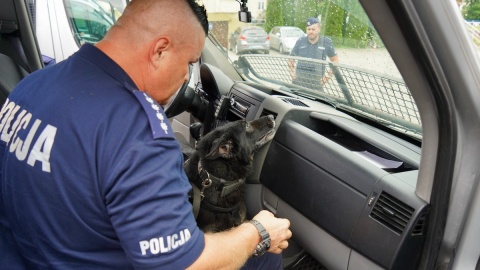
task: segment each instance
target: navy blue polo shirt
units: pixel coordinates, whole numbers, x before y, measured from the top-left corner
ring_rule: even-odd
[[[326,60],[326,57],[332,57],[336,55],[332,40],[327,37],[320,36],[318,40],[313,44],[309,42],[308,37],[305,36],[298,39],[295,45],[290,54],[291,56],[295,56],[308,58],[320,60]],[[324,74],[323,67],[317,63],[310,62],[306,61],[298,61],[296,69],[297,69],[297,72],[305,71],[312,72],[318,71],[322,75]]]
[[[11,94],[0,112],[0,157],[2,161],[0,188],[0,250],[12,250],[11,256],[0,256],[0,266],[3,260],[11,264],[16,261],[14,251],[20,251],[28,268],[60,269],[153,269],[184,269],[196,260],[204,248],[204,236],[197,226],[188,199],[189,183],[183,169],[183,158],[179,144],[174,138],[172,129],[161,107],[147,95],[137,90],[134,83],[118,65],[94,46],[87,44],[67,60],[31,74],[21,82]]]

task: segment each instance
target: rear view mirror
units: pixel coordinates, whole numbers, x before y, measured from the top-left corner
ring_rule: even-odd
[[[240,23],[241,22],[251,22],[251,12],[247,11],[239,11],[238,13]]]
[[[240,22],[244,22],[248,23],[251,22],[251,12],[248,11],[248,6],[247,8],[246,4],[248,0],[241,0],[240,5],[240,10],[238,13],[239,20]]]

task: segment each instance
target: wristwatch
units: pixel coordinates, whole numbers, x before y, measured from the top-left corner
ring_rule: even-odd
[[[251,222],[257,229],[262,239],[261,241],[256,247],[255,251],[253,255],[257,257],[263,255],[270,247],[270,241],[271,243],[270,237],[268,233],[263,226],[258,221],[254,220],[250,220],[250,224]]]

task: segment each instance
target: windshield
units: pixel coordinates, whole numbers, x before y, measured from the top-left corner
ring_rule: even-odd
[[[251,14],[251,23],[239,22],[240,2],[235,0],[200,0],[207,10],[209,23],[209,38],[230,62],[245,81],[268,86],[286,94],[325,102],[354,116],[369,120],[390,130],[402,133],[420,142],[422,138],[422,126],[417,107],[404,80],[374,27],[357,0],[252,0],[247,2],[248,10]],[[98,42],[120,15],[125,4],[126,0],[64,0],[74,34],[79,44]],[[459,5],[466,19],[466,29],[471,34],[474,46],[478,46],[478,22],[469,19],[475,5]]]
[[[305,33],[299,28],[285,28],[281,33],[282,36],[287,37],[301,37],[305,35]]]
[[[388,128],[405,134],[420,141],[422,136],[421,122],[417,108],[408,88],[372,24],[357,0],[335,1],[292,0],[248,1],[248,8],[252,16],[252,23],[238,22],[239,5],[226,4],[234,1],[211,0],[203,1],[208,13],[208,18],[211,26],[209,36],[220,43],[218,47],[229,48],[226,54],[243,79],[275,88],[290,94],[326,102],[353,115],[371,120]],[[270,33],[268,40],[262,40],[262,45],[257,44],[250,46],[247,40],[228,40],[236,28],[250,25],[258,26]],[[290,45],[273,36],[296,36],[298,38]],[[271,33],[281,32],[277,35]],[[264,50],[267,43],[268,49]]]

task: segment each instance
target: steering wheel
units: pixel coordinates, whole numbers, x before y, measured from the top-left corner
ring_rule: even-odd
[[[201,84],[200,94],[190,87],[188,82],[184,83],[177,92],[176,96],[172,100],[166,107],[165,113],[169,119],[185,111],[189,111],[194,116],[205,124],[204,132],[210,131],[213,127],[216,102],[224,95],[228,92],[233,85],[233,81],[229,78],[219,69],[209,64],[204,63],[200,65],[199,71]],[[190,79],[192,72],[192,67],[190,67]]]
[[[176,96],[173,99],[171,103],[170,103],[165,111],[167,118],[171,118],[185,111],[189,108],[193,101],[196,95],[194,89],[189,86],[188,87],[188,82],[185,82],[177,92]]]
[[[193,67],[189,65],[189,81],[184,82],[177,92],[175,96],[171,102],[167,106],[165,113],[168,119],[169,118],[176,116],[181,113],[187,110],[192,103],[196,95],[195,90],[188,86],[192,73]]]

